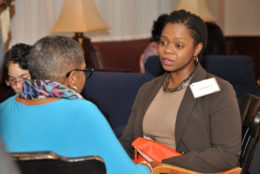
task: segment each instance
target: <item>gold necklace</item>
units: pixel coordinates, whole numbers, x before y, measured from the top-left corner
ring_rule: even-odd
[[[192,73],[185,79],[175,88],[173,89],[171,89],[167,86],[169,86],[169,82],[170,74],[168,74],[168,75],[165,79],[163,83],[163,91],[169,93],[171,93],[179,91],[189,85],[191,80],[194,75],[194,72]]]

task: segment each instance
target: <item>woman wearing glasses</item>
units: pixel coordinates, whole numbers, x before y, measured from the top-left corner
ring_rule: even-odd
[[[107,173],[110,174],[122,173],[126,174],[139,173],[150,173],[149,168],[143,165],[135,165],[123,149],[103,115],[94,104],[82,98],[80,93],[85,83],[86,78],[85,73],[88,77],[92,71],[87,69],[84,60],[83,50],[78,43],[70,38],[61,36],[48,36],[41,39],[35,43],[28,56],[28,65],[32,79],[25,81],[22,92],[0,104],[0,133],[8,151],[13,152],[44,151],[52,151],[60,155],[68,157],[77,157],[82,156],[97,155],[103,158],[106,166]]]
[[[5,54],[4,58],[5,62],[5,66],[4,73],[6,73],[6,79],[5,81],[6,85],[11,87],[3,97],[2,95],[1,101],[2,101],[17,93],[21,92],[24,80],[26,79],[30,79],[30,74],[28,68],[27,61],[27,57],[25,57],[29,54],[31,47],[30,45],[29,45],[21,43],[15,45]]]

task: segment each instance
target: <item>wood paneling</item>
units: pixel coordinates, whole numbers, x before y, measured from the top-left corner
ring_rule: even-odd
[[[254,63],[254,69],[256,76],[260,77],[260,36],[227,36],[229,37],[224,37],[226,38],[226,42],[227,54],[230,55],[246,55],[252,58],[252,59]]]
[[[139,59],[142,53],[148,44],[149,44],[150,38],[146,38],[148,39],[132,40],[119,41],[99,42],[94,42],[92,43],[95,49],[96,55],[91,57],[90,56],[88,62],[93,62],[93,68],[98,69],[111,70],[116,71],[116,70],[120,71],[133,72],[139,72]],[[97,59],[94,61],[90,59],[94,59],[92,58]]]

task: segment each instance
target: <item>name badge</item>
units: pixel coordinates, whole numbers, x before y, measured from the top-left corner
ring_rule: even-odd
[[[190,87],[193,94],[194,98],[197,98],[210,94],[220,91],[219,85],[218,84],[215,78],[211,78],[209,79],[208,79],[197,82],[191,84]]]

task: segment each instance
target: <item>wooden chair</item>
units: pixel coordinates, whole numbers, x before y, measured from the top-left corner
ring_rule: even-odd
[[[185,169],[180,167],[167,164],[164,164],[160,163],[162,164],[157,164],[153,165],[153,170],[152,174],[203,174],[205,173],[196,172],[191,170]],[[241,168],[240,167],[236,167],[225,171],[214,173],[215,174],[240,174],[241,170]]]
[[[250,104],[248,111],[243,122],[242,129],[243,138],[242,139],[242,148],[240,158],[240,165],[242,168],[242,172],[240,173],[244,174],[248,173],[248,169],[254,152],[255,146],[257,142],[259,135],[260,127],[259,129],[260,119],[260,97],[253,95],[251,95]]]
[[[68,158],[63,156],[58,155],[53,152],[48,151],[44,152],[36,152],[14,153],[10,153],[10,155],[14,158],[17,163],[19,168],[20,168],[21,174],[76,174],[105,174],[106,170],[105,165],[103,159],[97,156],[88,156],[72,158]]]
[[[247,116],[250,108],[251,103],[253,96],[252,98],[252,94],[248,93],[247,93],[242,96],[243,97],[238,98],[240,111],[241,117],[241,122],[243,123]]]

